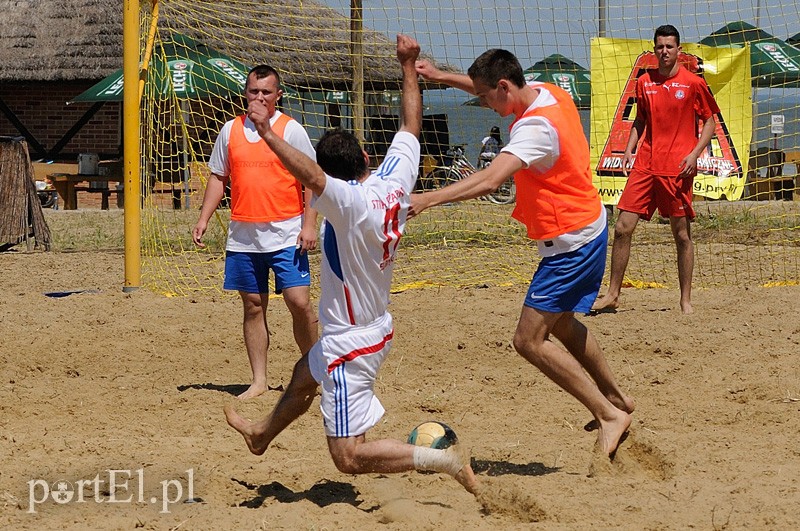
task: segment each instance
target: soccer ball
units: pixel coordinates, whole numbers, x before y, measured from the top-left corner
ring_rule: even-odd
[[[421,424],[414,428],[409,435],[407,442],[410,444],[437,449],[445,449],[457,443],[458,439],[455,433],[450,427],[443,423],[436,421],[429,421]]]

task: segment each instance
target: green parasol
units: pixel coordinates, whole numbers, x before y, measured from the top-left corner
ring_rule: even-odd
[[[173,32],[161,44],[157,44],[148,71],[148,79],[155,84],[155,91],[163,96],[175,95],[178,99],[192,99],[212,97],[220,97],[228,99],[233,95],[242,95],[249,68],[242,63],[187,36]],[[121,68],[70,101],[78,102],[123,101],[123,74]]]
[[[752,86],[757,87],[800,87],[800,51],[766,32],[742,21],[727,24],[698,43],[709,46],[719,46],[742,47],[749,43],[751,52],[751,70]]]
[[[591,99],[591,81],[590,72],[579,64],[560,54],[553,54],[535,63],[524,71],[526,82],[535,81],[545,82],[557,85],[571,94],[578,109],[589,109]],[[469,106],[480,106],[479,98],[473,98],[462,104]]]

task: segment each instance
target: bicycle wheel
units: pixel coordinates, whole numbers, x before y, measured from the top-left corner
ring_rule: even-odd
[[[55,192],[43,191],[38,191],[37,194],[43,208],[51,208],[55,205],[57,196]]]
[[[495,204],[510,204],[514,202],[516,198],[516,189],[513,177],[503,183],[496,191],[491,193],[486,196],[489,201]]]
[[[433,190],[444,187],[458,179],[456,177],[457,173],[452,171],[450,168],[437,168],[428,174],[427,179],[428,179],[428,183],[431,187],[430,190]]]

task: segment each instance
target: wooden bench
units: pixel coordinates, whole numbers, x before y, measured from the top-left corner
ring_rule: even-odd
[[[111,193],[118,193],[118,204],[122,190],[112,189],[109,187],[99,187],[95,185],[82,186],[78,183],[88,182],[93,183],[103,182],[107,184],[112,182],[117,183],[122,182],[123,179],[121,175],[90,175],[59,173],[52,173],[47,176],[61,198],[64,210],[77,210],[77,191],[85,191],[95,193],[102,193],[101,208],[107,210],[109,206],[108,199]]]

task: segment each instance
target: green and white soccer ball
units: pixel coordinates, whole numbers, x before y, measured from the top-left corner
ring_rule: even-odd
[[[407,442],[410,444],[437,449],[445,449],[457,443],[458,439],[455,433],[450,427],[443,423],[436,421],[429,421],[416,426],[409,435]]]

